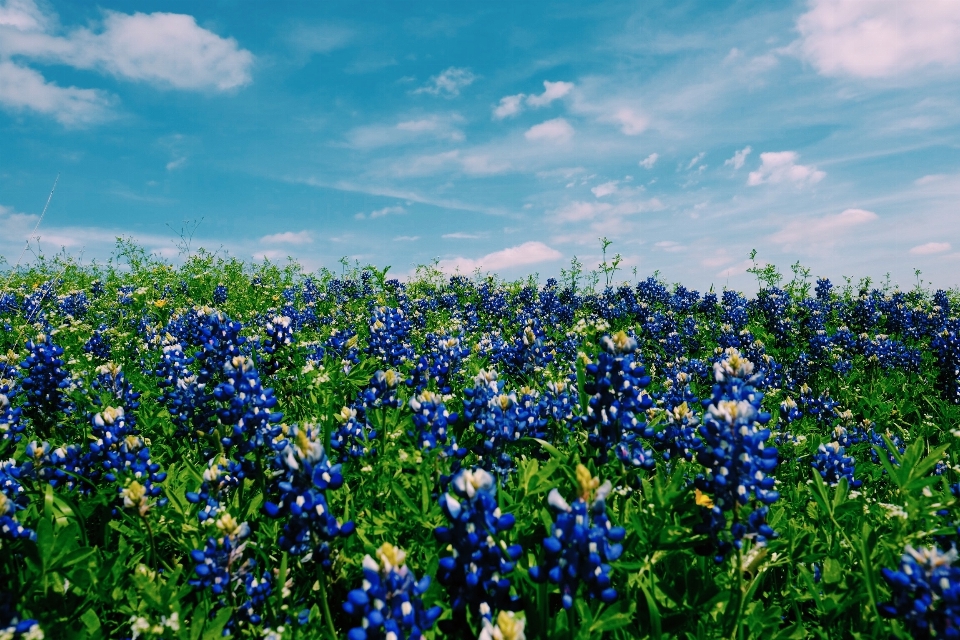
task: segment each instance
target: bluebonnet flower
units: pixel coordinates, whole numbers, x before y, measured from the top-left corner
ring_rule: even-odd
[[[222,284],[218,284],[215,288],[213,294],[213,303],[218,306],[223,305],[227,301],[228,297],[228,288]]]
[[[271,357],[265,364],[265,373],[271,373],[280,368],[280,362],[276,359],[277,353],[294,343],[292,321],[289,315],[282,316],[273,316],[266,324],[264,328],[268,339],[261,344],[262,350]]]
[[[370,326],[370,335],[368,341],[367,353],[379,358],[394,369],[412,358],[414,354],[409,342],[411,327],[402,309],[380,306],[373,309]]]
[[[81,291],[73,291],[58,298],[58,305],[61,314],[79,319],[84,317],[89,309],[90,304],[85,292]]]
[[[0,466],[0,540],[13,540],[23,538],[31,540],[35,539],[35,532],[22,526],[15,518],[16,512],[28,506],[28,499],[19,480],[19,469],[12,460]]]
[[[341,461],[345,461],[351,457],[356,458],[376,454],[376,448],[371,446],[377,435],[377,431],[367,423],[365,413],[362,408],[345,406],[334,417],[339,424],[331,436],[330,446],[338,454]]]
[[[665,460],[680,459],[692,460],[694,455],[701,445],[701,439],[697,436],[699,422],[699,418],[691,409],[690,405],[686,402],[682,402],[671,409],[663,409],[664,425],[653,435],[653,446],[657,451],[662,451]]]
[[[33,473],[39,479],[47,482],[54,487],[63,487],[69,490],[79,487],[89,491],[89,486],[83,484],[82,480],[87,476],[99,477],[99,473],[93,475],[87,471],[91,461],[89,454],[84,454],[80,446],[73,444],[52,448],[48,442],[39,443],[34,441],[27,445],[25,452],[27,458],[33,466]]]
[[[108,406],[91,418],[93,440],[90,444],[90,451],[83,461],[86,477],[94,479],[102,474],[105,479],[118,484],[118,492],[124,508],[134,510],[141,516],[145,516],[154,505],[164,506],[168,499],[160,497],[161,489],[159,485],[166,480],[166,473],[161,471],[159,464],[152,462],[149,450],[145,442],[126,421],[124,408]]]
[[[225,508],[229,494],[239,486],[240,480],[236,472],[237,463],[229,460],[224,455],[217,455],[210,460],[203,474],[203,482],[197,492],[186,492],[185,496],[189,503],[204,505],[198,513],[198,518],[201,523],[215,522]]]
[[[220,537],[209,536],[206,540],[203,548],[193,550],[190,555],[194,563],[194,577],[187,582],[196,589],[208,589],[216,597],[218,607],[228,606],[232,600],[243,599],[224,631],[235,632],[240,624],[259,625],[262,621],[263,607],[272,590],[272,581],[269,573],[264,572],[258,576],[256,572],[256,559],[244,557],[247,545],[246,539],[251,532],[247,523],[239,523],[225,510],[213,524]]]
[[[881,570],[882,576],[891,590],[892,599],[878,605],[879,613],[884,617],[902,619],[911,635],[915,637],[960,638],[960,567],[952,566],[957,557],[957,550],[952,548],[945,552],[933,547],[918,550],[908,545],[903,554],[899,570],[893,570],[885,567]]]
[[[377,560],[366,554],[363,560],[363,587],[350,591],[343,605],[345,612],[355,619],[360,618],[361,625],[351,628],[347,635],[349,640],[421,640],[424,632],[432,627],[442,611],[438,605],[426,609],[421,598],[431,583],[429,577],[418,580],[405,564],[405,551],[385,542],[376,552]]]
[[[490,618],[483,618],[483,627],[477,640],[525,640],[525,622],[523,618],[518,618],[514,612],[508,611],[500,611],[497,616],[495,624]]]
[[[516,392],[505,391],[495,372],[481,371],[475,378],[475,386],[464,390],[464,416],[473,423],[474,428],[483,438],[483,453],[481,457],[483,465],[497,473],[504,483],[516,466],[508,450],[509,445],[525,437],[544,438],[547,421],[544,408],[535,391],[528,388],[521,389],[519,398]]]
[[[315,427],[293,425],[286,428],[285,438],[278,443],[279,451],[273,462],[275,472],[271,492],[279,497],[265,502],[264,509],[269,517],[285,519],[279,542],[281,549],[302,557],[303,562],[312,560],[325,567],[330,567],[330,542],[336,538],[350,535],[355,529],[353,522],[346,522],[341,525],[330,511],[326,498],[326,490],[341,488],[343,481],[339,465],[331,465],[326,456],[320,439],[321,435]]]
[[[755,379],[754,364],[741,356],[737,349],[727,348],[724,359],[714,364],[715,383],[712,398],[703,401],[706,411],[699,429],[702,445],[697,454],[697,461],[706,468],[706,473],[696,477],[697,502],[703,509],[703,522],[694,529],[698,532],[710,534],[717,546],[719,562],[729,550],[729,544],[717,537],[726,524],[725,512],[735,511],[734,524],[731,530],[735,546],[739,548],[743,537],[749,533],[759,545],[774,534],[765,522],[766,506],[779,499],[772,474],[778,463],[777,448],[765,445],[771,434],[769,429],[763,427],[771,416],[761,410],[762,394],[751,385]],[[751,514],[746,526],[737,520],[737,505],[746,505],[752,496],[762,504]]]
[[[278,434],[279,430],[275,425],[282,419],[282,413],[272,411],[277,402],[271,389],[262,387],[259,376],[250,358],[237,355],[223,366],[225,381],[216,387],[213,392],[214,398],[225,405],[217,410],[217,421],[228,430],[222,437],[223,445],[234,449],[234,455],[239,460],[243,455],[267,444]]]
[[[643,420],[644,412],[652,406],[654,400],[644,391],[651,381],[643,366],[635,362],[633,354],[637,346],[636,339],[622,331],[612,336],[604,336],[600,342],[602,350],[597,356],[597,361],[586,365],[587,378],[584,387],[590,397],[586,416],[582,419],[588,434],[588,440],[595,449],[600,460],[605,460],[607,451],[613,450],[623,463],[633,467],[652,469],[655,464],[652,451],[645,447],[640,437],[650,437],[654,434]]]
[[[348,330],[334,330],[328,339],[325,344],[326,348],[340,359],[342,368],[344,372],[349,373],[353,366],[359,364],[358,343],[358,338],[355,332]]]
[[[21,440],[21,435],[25,429],[25,425],[21,421],[21,408],[11,406],[10,398],[13,394],[9,385],[0,383],[0,448],[7,442],[15,444]]]
[[[45,636],[36,619],[21,619],[14,615],[13,616],[0,618],[0,638],[12,640],[43,640]]]
[[[426,389],[433,383],[433,389],[442,395],[448,395],[452,393],[451,381],[453,376],[459,369],[463,360],[470,354],[470,349],[464,345],[462,336],[454,336],[438,337],[433,333],[426,335],[426,344],[428,353],[419,357],[407,383],[417,393]]]
[[[511,582],[507,575],[513,570],[522,550],[519,545],[507,545],[502,536],[515,525],[514,515],[500,512],[496,498],[496,484],[492,475],[482,469],[460,469],[450,481],[448,491],[440,496],[441,508],[449,523],[436,529],[434,533],[438,540],[451,555],[440,558],[437,580],[449,591],[453,610],[458,611],[469,609],[476,615],[493,610],[516,610],[519,606],[519,598],[510,594]]]
[[[578,465],[576,472],[580,492],[571,506],[555,487],[548,495],[548,503],[556,514],[548,537],[544,538],[545,564],[531,567],[529,576],[536,582],[547,580],[559,586],[562,606],[566,609],[572,608],[580,583],[585,584],[590,598],[599,598],[606,603],[614,602],[618,595],[611,582],[609,562],[617,560],[623,552],[624,528],[612,525],[606,514],[605,500],[613,488],[609,481],[602,484],[584,465]]]
[[[432,449],[441,446],[448,454],[457,455],[460,451],[453,435],[448,433],[448,425],[457,421],[459,416],[456,412],[450,413],[444,405],[442,396],[430,391],[425,391],[409,401],[409,405],[413,412],[413,420],[415,431],[412,435],[418,446],[422,449]],[[462,450],[464,455],[467,450]]]
[[[109,360],[111,356],[111,341],[109,337],[106,333],[108,326],[102,323],[92,334],[85,344],[83,348],[85,352],[103,360]]]
[[[118,288],[118,304],[125,306],[133,305],[133,295],[135,287],[131,285],[123,285]]]
[[[20,365],[23,371],[20,386],[24,393],[23,415],[30,419],[33,425],[41,431],[46,431],[55,424],[59,413],[69,410],[70,404],[64,392],[70,385],[70,376],[63,368],[63,348],[52,342],[49,335],[40,335],[36,340],[26,342],[27,358]]]
[[[206,388],[206,382],[201,381],[189,367],[193,360],[184,353],[183,346],[169,332],[164,339],[160,362],[155,371],[158,387],[162,390],[159,399],[166,407],[176,428],[177,437],[189,436],[194,439],[198,435],[209,433],[215,426],[215,409],[212,404],[212,396]]]
[[[937,360],[938,376],[937,384],[948,401],[954,404],[960,404],[960,320],[953,318],[943,325],[931,341],[931,348]]]
[[[829,485],[836,486],[841,478],[846,478],[851,488],[859,488],[863,482],[854,478],[855,468],[855,462],[853,458],[845,455],[844,447],[835,441],[827,444],[820,444],[811,465]]]

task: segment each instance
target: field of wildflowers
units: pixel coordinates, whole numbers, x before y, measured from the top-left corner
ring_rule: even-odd
[[[733,291],[699,293],[652,278],[595,289],[568,282],[446,276],[427,266],[405,284],[372,267],[306,274],[295,265],[251,264],[199,252],[175,267],[124,243],[114,260],[98,267],[57,258],[5,273],[0,303],[0,638],[292,638],[521,640],[525,638],[960,638],[960,565],[957,561],[960,415],[960,294],[810,279],[801,267],[787,284],[773,268],[756,269],[762,288],[752,299]]]

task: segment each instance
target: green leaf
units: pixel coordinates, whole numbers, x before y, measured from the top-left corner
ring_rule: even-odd
[[[99,631],[101,627],[100,621],[97,615],[93,609],[86,609],[80,617],[80,619],[84,624],[86,630],[89,634],[93,634]]]
[[[233,609],[229,607],[223,607],[209,624],[205,626],[201,640],[219,640],[222,636],[223,630],[233,613]]]

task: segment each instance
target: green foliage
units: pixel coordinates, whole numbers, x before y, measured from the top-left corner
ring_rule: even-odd
[[[876,605],[890,596],[879,569],[896,566],[905,544],[928,545],[939,539],[956,541],[960,507],[950,488],[958,481],[960,410],[935,393],[936,370],[928,352],[918,372],[886,371],[866,359],[856,359],[849,375],[819,372],[810,384],[829,393],[849,415],[826,427],[808,415],[789,426],[792,439],[783,439],[777,479],[782,498],[770,507],[769,523],[779,534],[763,548],[749,543],[720,564],[702,550],[709,540],[694,530],[702,515],[691,481],[703,469],[693,460],[659,458],[653,472],[625,468],[615,457],[598,466],[581,429],[551,420],[548,439],[524,439],[512,449],[518,469],[498,491],[500,509],[517,517],[508,539],[525,550],[513,575],[530,638],[718,638],[763,639],[907,637],[896,623],[878,617]],[[162,490],[169,503],[141,517],[117,507],[117,486],[95,482],[73,490],[25,480],[29,506],[16,517],[37,539],[0,542],[0,589],[13,592],[20,613],[38,619],[48,638],[100,638],[137,637],[203,640],[221,637],[234,610],[188,584],[194,568],[189,555],[209,534],[185,494],[198,489],[216,440],[179,439],[153,374],[160,353],[138,322],[155,331],[184,309],[213,304],[213,289],[224,284],[230,293],[220,310],[245,324],[245,337],[263,336],[254,320],[285,305],[284,290],[304,283],[306,275],[297,264],[249,263],[190,247],[189,228],[182,237],[183,263],[174,267],[123,238],[108,263],[84,265],[60,256],[5,273],[6,291],[27,292],[52,279],[58,294],[103,282],[105,290],[82,319],[57,315],[53,299],[46,303],[68,370],[85,384],[70,392],[76,411],[60,415],[48,439],[53,447],[87,442],[90,414],[98,410],[89,386],[101,361],[82,347],[102,322],[114,347],[111,357],[143,397],[135,418],[152,455],[168,474]],[[378,455],[345,463],[343,488],[329,493],[330,508],[342,519],[356,521],[356,535],[335,542],[332,569],[319,575],[312,564],[278,550],[279,523],[264,516],[263,478],[248,477],[228,508],[237,519],[251,523],[250,553],[276,586],[265,606],[264,623],[283,638],[343,637],[352,624],[340,607],[347,593],[360,583],[362,558],[387,541],[403,547],[415,574],[435,576],[444,550],[432,532],[445,521],[437,499],[454,462],[437,451],[422,451],[412,437],[413,414],[405,402],[400,408],[370,411]],[[367,343],[370,305],[398,303],[385,270],[345,262],[339,275],[326,270],[311,275],[321,287],[335,278],[357,280],[363,271],[370,273],[370,295],[317,301],[312,308],[330,322],[298,331],[296,345],[275,355],[276,370],[263,380],[275,392],[286,423],[320,424],[328,442],[338,414],[384,365],[366,356],[350,367],[328,352],[320,366],[309,365],[302,347],[322,343],[334,328],[355,330],[359,347]],[[623,555],[612,565],[619,600],[609,605],[580,596],[571,610],[562,610],[556,587],[533,583],[527,572],[542,556],[541,543],[552,517],[545,500],[551,488],[573,486],[575,465],[582,461],[617,488],[607,501],[609,519],[627,529]],[[851,448],[863,486],[852,491],[845,479],[830,487],[809,466],[819,444],[834,440],[834,426],[875,423],[887,447],[863,443]],[[632,319],[605,321],[580,308],[575,390],[578,417],[586,412],[585,363],[595,356],[602,334],[637,328]],[[476,287],[459,293],[436,263],[418,267],[404,294],[411,300],[451,293],[460,306],[480,307]],[[10,364],[24,359],[24,343],[40,330],[29,319],[8,313],[0,347]],[[776,362],[792,362],[801,353],[798,344],[777,340],[753,308],[748,327]],[[420,351],[429,332],[455,334],[461,327],[443,306],[423,315],[410,343]],[[490,362],[488,353],[474,347],[454,381],[448,409],[462,412],[462,389]],[[567,380],[568,371],[554,363],[527,374],[509,375],[510,389]],[[707,360],[715,354],[721,329],[715,319],[702,318],[695,337],[700,346],[689,356]],[[810,295],[810,271],[796,262],[786,289],[793,304]],[[463,420],[450,427],[462,446],[480,452],[483,439]],[[484,320],[507,337],[521,330],[515,318],[485,310]],[[764,289],[779,286],[784,278],[772,264],[748,268]],[[467,626],[431,630],[427,637],[476,638],[481,628],[473,619]],[[623,259],[605,256],[611,241],[602,238],[604,284],[610,287]],[[500,286],[513,297],[536,281],[506,283],[476,274],[474,282]],[[582,293],[583,265],[575,257],[562,284]],[[641,354],[651,359],[665,349],[657,339],[639,333]],[[44,435],[32,432],[2,455],[24,461],[27,443]],[[435,581],[425,595],[425,604],[449,605],[444,589]],[[763,401],[775,416],[788,392],[771,388]],[[544,326],[550,344],[561,344],[571,327]],[[834,294],[836,301],[856,299],[867,280]],[[240,625],[233,637],[262,637],[263,628]],[[666,390],[664,371],[653,371],[652,393]],[[120,287],[132,287],[132,304],[118,305]],[[708,398],[709,384],[694,382],[692,392]],[[649,418],[660,429],[665,416],[653,409]],[[914,298],[918,309],[929,308],[929,296]],[[827,323],[833,332],[844,320],[834,315]],[[892,436],[906,444],[901,455]]]

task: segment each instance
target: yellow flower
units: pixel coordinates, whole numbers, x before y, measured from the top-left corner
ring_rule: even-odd
[[[711,498],[706,494],[697,489],[695,491],[695,501],[698,506],[709,508],[713,508],[714,504]]]

